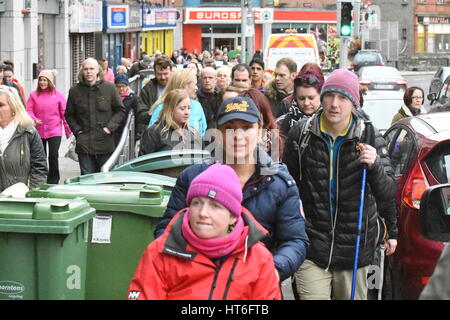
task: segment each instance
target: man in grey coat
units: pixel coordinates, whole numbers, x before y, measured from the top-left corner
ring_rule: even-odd
[[[66,119],[70,127],[76,138],[76,150],[79,160],[80,170],[82,175],[90,173],[99,172],[101,168],[115,149],[114,135],[112,133],[118,128],[120,124],[126,116],[125,112],[125,108],[115,88],[114,84],[103,81],[103,75],[97,61],[92,58],[88,58],[82,64],[82,68],[78,76],[79,82],[70,89],[65,114]]]

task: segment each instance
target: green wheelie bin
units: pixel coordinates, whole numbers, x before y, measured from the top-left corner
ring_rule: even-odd
[[[95,210],[84,200],[43,199],[0,197],[0,300],[57,300],[61,299],[80,300],[85,300],[85,291],[88,221],[95,216]]]
[[[92,207],[96,209],[96,215],[89,224],[88,239],[86,283],[86,300],[106,300],[126,299],[128,287],[142,254],[149,243],[154,240],[153,232],[165,209],[171,193],[164,191],[162,186],[141,184],[120,185],[112,184],[76,184],[54,185],[43,184],[29,191],[26,196],[70,199],[80,197],[87,200]]]
[[[171,191],[175,185],[176,179],[174,178],[157,174],[141,172],[123,171],[112,171],[108,172],[102,172],[94,173],[66,179],[63,183],[68,184],[136,184],[149,184],[158,185],[162,186],[165,191]]]
[[[210,154],[208,150],[185,149],[181,150],[172,150],[156,152],[144,155],[128,161],[117,167],[111,170],[111,172],[122,171],[128,171],[152,173],[176,178],[186,167],[199,162],[203,159],[210,158]]]

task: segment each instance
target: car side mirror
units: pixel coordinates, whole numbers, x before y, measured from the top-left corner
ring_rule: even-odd
[[[420,231],[423,236],[431,240],[437,241],[450,242],[450,184],[442,184],[427,188],[421,199],[419,215],[420,224]]]
[[[427,96],[427,98],[429,101],[433,101],[437,99],[437,94],[435,92],[431,92],[433,93],[429,93]]]

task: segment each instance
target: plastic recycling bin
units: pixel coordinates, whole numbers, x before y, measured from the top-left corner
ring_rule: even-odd
[[[74,300],[85,299],[85,292],[88,220],[92,219],[95,215],[95,210],[84,200],[41,199],[1,197],[0,202],[0,299],[52,300],[67,299]]]
[[[176,179],[171,177],[155,174],[142,172],[120,171],[112,171],[108,172],[102,172],[84,175],[67,179],[63,182],[66,184],[154,184],[162,186],[164,190],[171,191],[175,185]]]
[[[86,288],[86,299],[92,300],[115,299],[126,299],[129,284],[144,250],[153,239],[153,232],[165,209],[170,196],[170,192],[165,192],[161,186],[140,184],[124,185],[95,184],[97,185],[80,184],[52,185],[45,184],[28,191],[27,196],[35,197],[70,198],[81,197],[87,200],[92,207],[96,209],[96,215],[89,224],[87,259]]]
[[[184,149],[186,150],[173,150],[157,152],[144,155],[128,161],[121,165],[111,170],[112,172],[117,171],[128,171],[152,173],[163,175],[176,178],[186,167],[201,161],[203,159],[210,158],[210,153],[206,150]]]

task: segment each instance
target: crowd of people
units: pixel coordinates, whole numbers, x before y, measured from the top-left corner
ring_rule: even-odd
[[[354,254],[357,243],[357,222],[363,171],[367,170],[361,247],[358,260],[356,299],[367,299],[367,275],[378,240],[376,233],[380,216],[387,222],[387,255],[395,253],[397,233],[394,199],[396,185],[384,139],[363,113],[363,91],[355,74],[345,69],[334,70],[326,80],[320,66],[309,62],[300,68],[288,56],[279,60],[273,74],[267,74],[262,56],[256,53],[248,65],[229,58],[226,51],[191,53],[182,50],[169,57],[158,53],[153,57],[145,55],[133,64],[126,57],[113,73],[106,60],[87,59],[82,63],[77,82],[70,90],[67,99],[54,87],[56,71],[44,70],[39,74],[37,87],[26,100],[18,84],[8,76],[4,65],[0,64],[0,192],[18,181],[32,187],[42,183],[59,183],[58,155],[63,129],[67,138],[74,134],[81,175],[98,172],[117,146],[128,112],[134,112],[136,120],[136,139],[140,140],[139,155],[166,150],[213,148],[210,158],[186,168],[178,177],[165,212],[154,233],[155,238],[142,257],[130,286],[129,298],[141,299],[281,299],[280,282],[292,276],[294,290],[300,299],[348,299],[350,295]],[[420,114],[424,94],[418,87],[405,91],[405,104],[394,119]],[[154,77],[145,83],[138,94],[131,89],[129,80],[142,70],[153,68]]]

